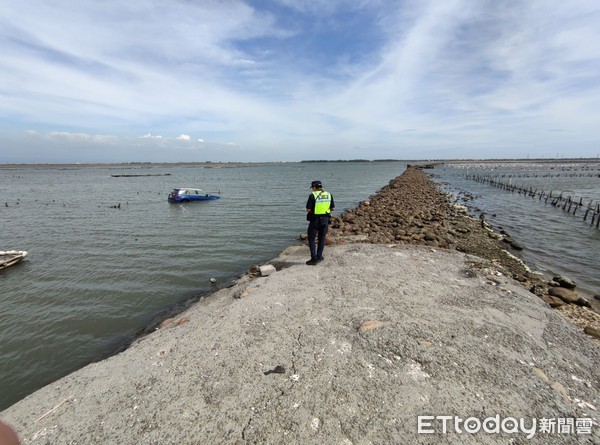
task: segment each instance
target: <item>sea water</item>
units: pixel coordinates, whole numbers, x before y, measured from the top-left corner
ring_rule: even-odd
[[[593,296],[600,294],[600,229],[591,224],[591,213],[585,222],[583,218],[587,206],[600,204],[600,161],[594,160],[573,162],[556,160],[552,161],[488,162],[455,162],[439,166],[433,171],[437,181],[442,182],[443,188],[458,198],[458,203],[469,206],[473,217],[478,218],[483,214],[484,218],[497,231],[504,230],[519,244],[524,247],[523,251],[513,253],[525,260],[526,264],[548,276],[563,275],[570,277],[577,283],[579,292],[594,302]],[[575,214],[551,205],[552,201],[529,196],[524,193],[513,192],[471,179],[474,175],[484,177],[530,190],[548,193],[552,192],[555,197],[562,193],[565,197],[570,196],[578,202],[582,199],[583,205]],[[466,191],[473,199],[462,201]]]

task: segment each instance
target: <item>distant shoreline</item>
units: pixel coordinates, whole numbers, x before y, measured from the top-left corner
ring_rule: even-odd
[[[415,164],[423,163],[432,164],[482,164],[531,163],[557,164],[568,163],[587,163],[600,162],[600,158],[565,158],[557,159],[541,158],[519,159],[422,159],[418,160],[404,159],[376,159],[372,160],[364,159],[334,160],[311,160],[289,161],[246,162],[143,162],[103,163],[99,162],[95,163],[8,163],[0,164],[0,170],[21,169],[66,169],[89,168],[122,169],[134,169],[164,167],[177,167],[226,168],[236,168],[298,163],[302,164],[315,163],[362,163],[395,162]]]
[[[66,163],[33,163],[29,164],[25,163],[15,164],[0,164],[0,170],[35,169],[61,169],[66,170],[84,168],[115,169],[138,169],[162,167],[181,167],[190,168],[194,167],[211,168],[229,168],[252,167],[264,165],[269,165],[278,164],[281,162],[244,163],[193,162],[177,163],[168,163],[136,162],[134,163],[74,163],[70,164]]]

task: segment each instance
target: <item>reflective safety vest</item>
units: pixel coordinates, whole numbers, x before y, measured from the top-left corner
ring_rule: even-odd
[[[331,203],[331,194],[323,190],[319,191],[312,192],[315,199],[314,216],[324,215],[329,215],[331,211],[330,209]]]

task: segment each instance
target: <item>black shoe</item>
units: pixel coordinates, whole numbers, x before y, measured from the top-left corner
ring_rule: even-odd
[[[319,260],[311,259],[305,262],[307,263],[305,264],[310,265],[315,265],[319,262],[317,261]]]
[[[316,261],[319,262],[323,261],[324,259],[324,257],[318,257]]]

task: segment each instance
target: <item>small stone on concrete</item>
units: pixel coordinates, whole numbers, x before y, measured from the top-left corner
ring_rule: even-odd
[[[268,264],[267,265],[259,266],[260,275],[263,276],[267,276],[275,272],[276,272],[276,268],[272,265]]]

